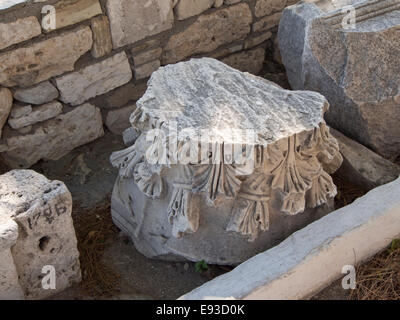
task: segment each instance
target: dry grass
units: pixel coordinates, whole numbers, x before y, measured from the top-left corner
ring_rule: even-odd
[[[392,241],[391,247],[373,258],[372,260],[358,267],[357,272],[357,284],[356,289],[352,290],[348,299],[357,300],[400,300],[400,238]]]
[[[80,253],[80,259],[82,275],[81,289],[88,295],[92,297],[110,297],[118,292],[117,288],[119,284],[119,276],[102,262],[103,255],[107,242],[111,241],[118,231],[112,221],[109,201],[107,203],[90,210],[83,209],[78,206],[74,207],[73,217],[78,241],[78,249]]]

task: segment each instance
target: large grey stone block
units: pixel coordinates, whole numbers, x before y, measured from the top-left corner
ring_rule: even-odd
[[[292,89],[303,89],[317,91],[324,95],[332,106],[326,116],[327,122],[333,127],[387,158],[394,159],[400,155],[400,78],[400,39],[398,30],[400,25],[400,0],[365,1],[339,0],[333,3],[321,1],[310,1],[289,7],[284,10],[278,33],[280,50]],[[352,22],[352,12],[356,17]]]

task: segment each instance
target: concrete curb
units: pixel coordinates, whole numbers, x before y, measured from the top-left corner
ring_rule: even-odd
[[[208,299],[303,299],[308,298],[342,276],[342,268],[346,265],[355,265],[367,259],[390,244],[392,240],[400,235],[400,178],[394,181],[373,190],[350,205],[335,211],[293,234],[277,246],[257,255],[241,264],[232,271],[210,281],[179,298],[181,300]]]

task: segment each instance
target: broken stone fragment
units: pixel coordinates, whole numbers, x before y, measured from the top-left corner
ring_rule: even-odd
[[[366,1],[340,0],[334,2],[303,2],[285,9],[280,23],[278,36],[282,60],[286,68],[289,81],[293,89],[298,90],[306,89],[319,92],[327,98],[331,107],[325,118],[330,125],[388,159],[395,160],[400,154],[400,106],[398,97],[400,93],[400,39],[399,35],[400,17],[400,0]],[[345,10],[341,10],[347,5],[352,5]]]
[[[63,107],[61,103],[57,101],[53,101],[53,102],[45,104],[41,106],[37,106],[33,108],[31,112],[25,115],[16,118],[12,117],[9,118],[8,123],[12,129],[20,129],[55,117],[61,113]]]
[[[4,139],[8,146],[9,150],[0,155],[6,164],[13,168],[27,168],[34,164],[41,159],[48,160],[57,160],[68,153],[75,148],[92,141],[104,135],[101,113],[99,109],[90,104],[85,104],[75,108],[71,111],[67,113],[59,115],[52,119],[34,125],[32,132],[25,134],[18,134],[13,130],[5,130]]]
[[[372,189],[382,185],[393,181],[399,177],[400,173],[400,167],[382,157],[355,141],[347,137],[338,131],[330,127],[331,134],[335,137],[338,142],[343,159],[343,163],[340,169],[341,176],[347,177],[351,177],[351,182],[367,188]]]
[[[2,129],[7,120],[8,117],[10,113],[13,102],[13,99],[11,91],[9,89],[0,87],[0,138],[2,135]]]
[[[327,171],[334,172],[341,164],[342,160],[337,142],[330,134],[323,117],[329,105],[322,95],[309,91],[288,91],[269,81],[234,69],[214,59],[202,58],[165,66],[153,73],[144,96],[137,103],[137,108],[130,118],[133,129],[140,134],[128,148],[112,154],[111,163],[120,170],[112,196],[112,217],[117,226],[131,237],[137,249],[148,257],[164,259],[186,259],[216,264],[237,264],[276,244],[295,231],[332,210],[333,198],[336,194],[336,187]]]
[[[29,88],[20,88],[14,91],[14,97],[16,100],[30,104],[40,105],[51,101],[57,99],[59,95],[58,91],[48,80],[39,84]]]
[[[136,141],[140,134],[139,132],[132,127],[128,127],[130,128],[125,129],[122,134],[125,146],[130,146]]]
[[[71,216],[72,208],[72,201],[71,194],[63,183],[59,181],[50,181],[42,175],[30,170],[14,170],[0,176],[0,231],[2,227],[2,219],[12,219],[24,233],[19,235],[11,249],[11,253],[18,275],[19,283],[26,299],[42,299],[59,292],[80,281],[81,277],[79,259],[79,253],[77,249],[77,242]],[[52,269],[55,273],[56,284],[55,289],[47,290],[42,286],[42,280]]]

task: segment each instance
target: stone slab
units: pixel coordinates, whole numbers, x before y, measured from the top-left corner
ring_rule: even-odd
[[[179,298],[185,300],[220,299],[252,299],[270,300],[305,299],[309,298],[342,276],[342,268],[347,265],[352,265],[367,260],[372,256],[389,245],[392,240],[400,236],[400,203],[398,195],[400,191],[400,178],[393,182],[374,189],[348,206],[333,212],[295,233],[275,247],[257,255],[237,267],[232,271],[214,279]]]
[[[110,91],[129,82],[132,78],[132,71],[127,57],[124,51],[104,60],[88,66],[78,71],[58,77],[55,80],[56,85],[60,92],[60,100],[75,106],[80,104],[92,98]]]
[[[107,16],[101,15],[103,16],[96,17],[91,20],[91,26],[93,34],[93,39],[94,43],[91,52],[93,57],[98,58],[104,56],[108,54],[112,51],[112,42],[110,30],[109,21]]]
[[[400,55],[400,38],[398,34],[400,23],[400,0],[369,1],[337,0],[334,6],[328,2],[303,2],[285,9],[280,23],[278,35],[282,60],[286,68],[290,84],[294,90],[314,90],[326,96],[331,105],[327,118],[328,124],[341,132],[388,159],[395,160],[400,156],[400,97],[400,66],[398,62]],[[346,5],[352,5],[356,14],[355,24],[349,24],[351,15],[340,9]]]
[[[387,160],[360,144],[344,135],[340,132],[332,128],[329,130],[339,143],[340,151],[343,157],[343,163],[340,169],[341,176],[348,177],[354,183],[367,188],[374,188],[393,181],[399,177],[400,173],[400,167]]]
[[[62,112],[63,106],[60,102],[54,101],[49,103],[39,106],[34,107],[31,112],[23,116],[16,118],[9,118],[8,123],[12,129],[19,129],[50,119],[55,117]]]
[[[91,18],[97,15],[102,14],[102,11],[99,0],[63,0],[58,2],[54,5],[55,11],[55,15],[56,29],[60,29],[68,26],[76,24],[80,22]],[[53,31],[51,30],[44,30],[47,31]]]

